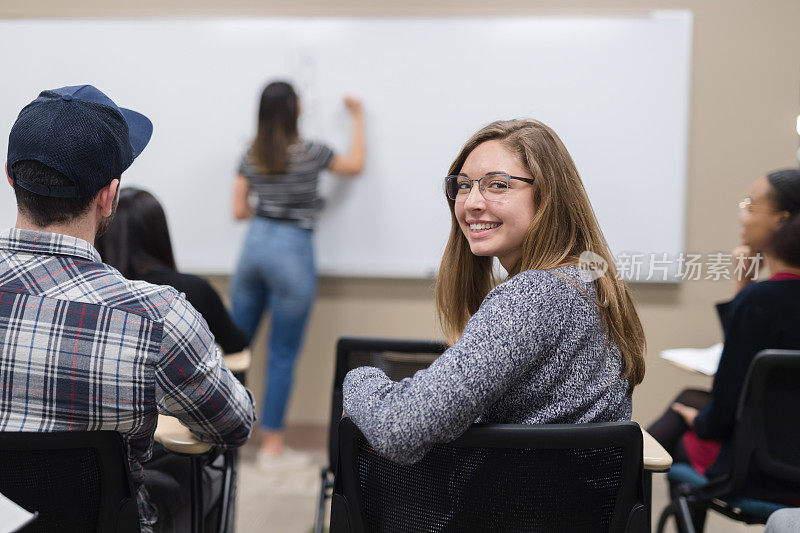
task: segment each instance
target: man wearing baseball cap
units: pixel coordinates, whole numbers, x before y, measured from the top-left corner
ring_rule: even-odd
[[[247,441],[254,417],[253,397],[228,371],[205,321],[176,289],[124,279],[118,271],[102,262],[93,242],[113,218],[120,177],[147,145],[154,128],[146,116],[117,106],[108,96],[89,84],[44,91],[20,113],[10,132],[6,170],[18,203],[16,226],[0,233],[0,351],[3,371],[0,375],[0,431],[54,431],[113,430],[122,434],[137,494],[142,533],[165,527],[144,483],[143,463],[151,457],[157,412],[173,415],[203,439],[224,446],[236,447]]]

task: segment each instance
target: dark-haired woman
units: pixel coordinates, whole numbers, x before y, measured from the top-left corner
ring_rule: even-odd
[[[738,402],[749,366],[756,353],[764,349],[800,349],[800,221],[800,170],[788,169],[773,172],[755,181],[747,197],[740,204],[743,230],[741,235],[743,243],[734,253],[738,260],[748,262],[750,258],[763,257],[771,274],[769,280],[754,282],[755,265],[749,264],[741,270],[749,274],[738,280],[737,293],[732,301],[718,304],[717,308],[725,338],[724,348],[711,392],[696,390],[684,390],[667,411],[648,430],[670,453],[676,462],[688,463],[700,474],[710,479],[724,476],[731,470],[731,455],[730,440],[733,433]],[[786,484],[755,470],[748,481],[746,495],[755,498],[796,503],[800,495],[800,487]],[[692,511],[696,530],[702,531],[705,518],[704,512]]]
[[[165,212],[156,198],[147,191],[131,187],[121,188],[116,214],[108,230],[97,242],[97,248],[104,262],[116,268],[128,279],[142,280],[159,285],[168,285],[185,294],[187,299],[205,319],[213,335],[225,354],[241,352],[248,344],[248,338],[233,322],[219,295],[205,279],[193,275],[177,272]]]
[[[281,468],[304,462],[304,457],[284,448],[283,427],[288,398],[292,387],[294,365],[300,350],[308,318],[316,293],[317,281],[312,238],[313,230],[321,204],[318,194],[318,179],[321,171],[328,170],[340,176],[354,176],[362,171],[365,155],[361,102],[347,97],[344,102],[352,118],[352,145],[349,155],[339,156],[323,143],[301,140],[298,131],[299,100],[292,86],[284,82],[272,82],[264,89],[261,96],[256,137],[241,161],[233,192],[233,214],[236,219],[252,219],[232,283],[231,294],[234,321],[251,339],[255,334],[263,313],[267,310],[271,313],[271,322],[266,383],[260,426],[262,439],[258,461],[263,470],[279,472]],[[258,198],[254,208],[248,200],[251,193]]]

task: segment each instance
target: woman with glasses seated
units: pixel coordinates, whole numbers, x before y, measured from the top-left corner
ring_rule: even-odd
[[[733,252],[738,265],[737,292],[732,301],[716,305],[725,338],[723,351],[711,391],[685,389],[664,413],[648,430],[672,456],[675,463],[688,463],[700,474],[710,479],[726,476],[731,467],[732,451],[730,447],[739,399],[750,363],[756,354],[763,349],[800,349],[800,201],[800,171],[792,168],[773,172],[755,181],[751,187],[748,197],[740,203],[743,244]],[[754,498],[799,503],[800,487],[789,485],[753,471],[745,494]],[[768,280],[756,283],[754,277],[764,262],[771,274]],[[702,531],[706,514],[702,511],[693,511],[696,531]]]
[[[233,214],[236,219],[251,219],[231,287],[232,312],[235,323],[252,339],[265,311],[271,312],[271,322],[266,383],[260,423],[261,444],[257,462],[265,473],[281,475],[283,470],[306,463],[306,456],[284,448],[284,418],[293,378],[294,365],[300,350],[309,314],[315,297],[317,282],[312,238],[313,230],[322,202],[318,194],[319,173],[326,169],[340,176],[353,176],[360,173],[364,165],[365,151],[361,105],[358,100],[346,97],[344,102],[352,118],[352,143],[350,153],[344,156],[334,154],[330,148],[319,142],[303,140],[298,133],[299,100],[292,86],[284,82],[273,82],[266,86],[261,96],[256,137],[241,160],[233,191]],[[248,203],[251,195],[258,199],[255,208]]]
[[[643,380],[645,342],[642,328],[626,286],[618,277],[609,251],[572,158],[553,129],[531,119],[494,122],[472,136],[455,159],[445,180],[446,201],[452,217],[451,231],[438,274],[436,300],[441,325],[452,346],[425,370],[399,382],[393,382],[378,368],[364,367],[349,371],[343,385],[345,410],[378,453],[401,464],[419,461],[433,444],[454,440],[474,422],[530,424],[604,422],[631,419],[631,390]],[[497,284],[492,272],[495,257],[509,275]],[[590,262],[599,268],[580,268]]]

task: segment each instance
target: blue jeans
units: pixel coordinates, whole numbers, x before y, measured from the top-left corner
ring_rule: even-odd
[[[267,353],[268,360],[263,407],[260,424],[264,430],[282,430],[288,398],[292,387],[294,365],[300,350],[308,317],[316,294],[317,282],[311,230],[303,229],[290,223],[255,216],[251,221],[231,287],[232,319],[252,340],[265,310],[271,311],[271,330]]]

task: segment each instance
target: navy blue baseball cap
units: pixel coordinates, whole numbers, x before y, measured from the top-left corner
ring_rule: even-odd
[[[32,102],[22,109],[10,132],[8,145],[7,168],[10,178],[19,186],[33,193],[49,197],[78,198],[91,196],[117,178],[128,168],[149,142],[153,129],[151,121],[140,113],[119,107],[106,95],[92,85],[79,85],[44,91]],[[13,167],[15,163],[27,160],[37,161],[54,169],[72,181],[74,185],[58,187],[28,182],[14,177]]]

